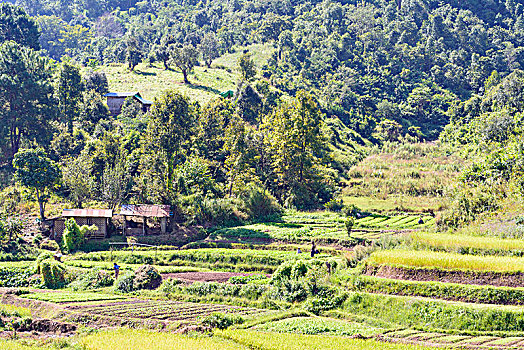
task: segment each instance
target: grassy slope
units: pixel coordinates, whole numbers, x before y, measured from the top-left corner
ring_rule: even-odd
[[[183,77],[180,71],[173,66],[171,70],[165,70],[162,63],[156,63],[149,67],[144,62],[138,65],[134,72],[130,72],[124,64],[117,64],[100,67],[101,71],[105,72],[109,81],[109,89],[114,92],[139,91],[144,98],[152,100],[165,90],[173,89],[182,93],[190,98],[203,104],[217,97],[219,93],[229,90],[235,90],[238,77],[237,62],[243,50],[239,49],[236,53],[226,54],[215,60],[211,69],[204,66],[196,67],[189,77],[191,84],[183,84]],[[252,54],[256,65],[259,69],[266,62],[272,51],[272,46],[256,44],[247,47]]]
[[[348,185],[343,192],[344,199],[347,204],[354,204],[364,210],[377,211],[410,211],[419,212],[430,209],[436,211],[446,206],[446,201],[442,196],[455,179],[463,165],[461,160],[453,155],[449,155],[442,145],[435,143],[422,143],[418,144],[386,144],[382,150],[374,149],[371,155],[355,166],[350,170]]]

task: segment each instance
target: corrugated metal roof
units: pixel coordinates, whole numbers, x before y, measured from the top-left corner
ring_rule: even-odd
[[[152,105],[153,103],[154,102],[145,99],[140,96],[135,96],[135,98],[139,100],[142,104],[148,105]]]
[[[103,96],[108,97],[128,97],[137,95],[140,96],[139,92],[110,92],[112,93],[107,93]]]
[[[113,214],[112,210],[110,209],[64,209],[62,215],[64,217],[96,217],[111,218]]]
[[[120,210],[120,215],[134,216],[157,217],[170,217],[170,205],[122,205],[121,212]]]

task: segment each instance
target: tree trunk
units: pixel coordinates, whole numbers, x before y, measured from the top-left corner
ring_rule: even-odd
[[[207,67],[210,68],[211,68],[212,60],[207,60],[206,63]]]
[[[36,192],[37,198],[39,205],[40,215],[42,222],[43,223],[45,219],[45,213],[43,200],[41,198],[39,190],[37,188]]]
[[[164,63],[165,70],[170,70],[170,69],[167,63],[167,60],[163,60],[163,65]]]
[[[186,84],[190,84],[190,82],[187,77],[187,70],[182,70],[183,75],[184,79],[184,83]]]

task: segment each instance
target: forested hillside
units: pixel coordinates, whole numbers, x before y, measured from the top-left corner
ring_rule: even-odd
[[[367,138],[371,137],[376,125],[385,119],[396,120],[409,133],[435,139],[448,119],[447,110],[454,104],[484,90],[484,82],[494,70],[503,76],[521,67],[524,28],[523,5],[521,1],[508,0],[468,1],[400,0],[350,1],[153,1],[95,1],[17,1],[35,18],[42,31],[40,42],[43,49],[55,60],[67,55],[84,64],[94,60],[99,63],[124,62],[130,52],[139,59],[166,61],[171,45],[188,44],[202,49],[211,62],[214,56],[251,43],[272,43],[276,50],[260,74],[278,89],[293,94],[300,89],[313,90],[327,113],[336,115]]]

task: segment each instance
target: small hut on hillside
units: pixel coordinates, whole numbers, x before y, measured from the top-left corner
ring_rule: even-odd
[[[141,96],[139,92],[115,92],[111,93],[108,93],[104,95],[107,99],[107,104],[109,108],[111,114],[115,116],[120,114],[124,102],[127,97],[132,97],[141,104],[143,112],[147,112],[153,103],[153,102],[145,99]]]
[[[170,205],[122,205],[120,215],[124,217],[123,224],[123,232],[124,236],[129,235],[146,235],[149,233],[153,233],[159,229],[150,229],[148,226],[148,218],[152,221],[156,219],[159,220],[160,231],[159,233],[165,234],[167,231],[168,219],[170,215]],[[139,218],[139,222],[129,219],[133,218]]]
[[[113,211],[110,209],[64,209],[61,217],[53,219],[52,234],[54,239],[60,240],[65,229],[65,220],[73,217],[78,225],[95,225],[98,229],[92,233],[86,238],[91,239],[102,239],[108,237],[108,231],[109,221],[113,215]]]

